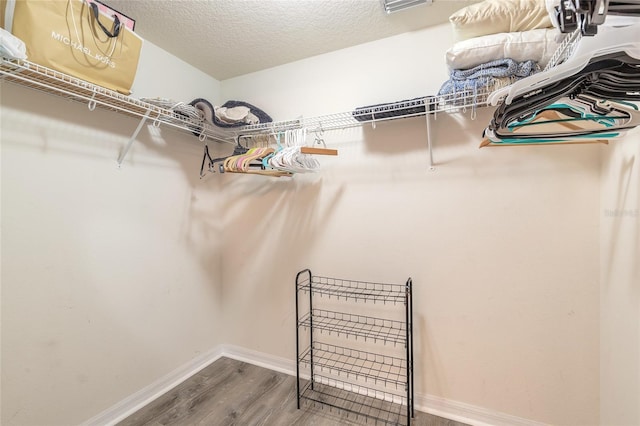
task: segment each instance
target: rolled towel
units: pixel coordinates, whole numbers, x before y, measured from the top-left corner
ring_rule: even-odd
[[[189,104],[202,111],[204,120],[212,124],[214,123],[215,111],[214,106],[210,102],[202,98],[198,98],[194,100]]]

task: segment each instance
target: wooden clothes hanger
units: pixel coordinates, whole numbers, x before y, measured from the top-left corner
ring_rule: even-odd
[[[291,176],[295,173],[313,172],[319,170],[319,163],[310,155],[338,155],[338,149],[328,149],[322,137],[322,129],[316,132],[315,144],[324,146],[320,147],[303,146],[306,136],[306,129],[302,128],[274,134],[277,146],[276,148],[266,146],[251,148],[244,146],[240,143],[241,138],[251,137],[257,140],[266,135],[237,136],[236,145],[232,154],[228,156],[212,159],[205,144],[205,152],[201,168],[201,177],[207,159],[211,170],[215,163],[220,163],[220,172],[255,174],[278,177],[285,176]],[[284,135],[284,147],[281,142]],[[270,134],[265,136],[269,138]]]
[[[487,138],[485,138],[480,142],[479,148],[487,147],[510,146],[536,146],[563,145],[586,144],[594,144],[596,143],[607,144],[610,142],[606,139],[598,139],[588,140],[584,139],[576,140],[566,140],[556,139],[545,142],[529,142],[525,141],[515,142],[494,142]]]
[[[321,148],[313,147],[301,147],[299,151],[303,154],[326,155],[337,156],[338,154],[338,150],[336,149]]]
[[[338,154],[338,149],[330,149],[326,148],[326,144],[322,136],[324,132],[321,126],[320,129],[315,131],[315,136],[314,145],[322,145],[322,148],[314,147],[307,147],[305,146],[301,147],[300,152],[304,154],[324,155],[328,155],[337,156]]]

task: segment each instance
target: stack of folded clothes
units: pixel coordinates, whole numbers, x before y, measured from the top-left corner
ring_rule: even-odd
[[[209,126],[214,126],[226,128],[236,127],[240,127],[252,124],[268,123],[273,121],[269,115],[260,109],[246,102],[230,100],[225,103],[221,106],[213,106],[208,100],[201,98],[195,99],[188,104],[170,99],[162,98],[141,98],[140,100],[160,107],[166,109],[171,110],[176,120],[183,124],[186,122],[188,127],[194,135],[198,136]]]
[[[454,45],[446,51],[445,60],[451,78],[443,84],[439,92],[442,101],[448,104],[465,103],[465,99],[458,99],[458,93],[463,98],[474,97],[511,84],[520,79],[525,78],[543,69],[549,62],[564,36],[553,26],[544,0],[485,0],[462,8],[449,17],[453,32]]]
[[[221,106],[214,107],[210,102],[205,99],[199,98],[192,101],[190,104],[199,110],[203,112],[205,123],[213,124],[219,127],[240,127],[245,125],[272,122],[272,118],[266,113],[260,109],[246,102],[230,100],[226,102]]]

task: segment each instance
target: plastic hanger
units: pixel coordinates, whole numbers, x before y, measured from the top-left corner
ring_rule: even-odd
[[[280,142],[281,138],[281,134],[279,131],[275,136],[276,143],[276,147],[273,153],[271,153],[263,158],[262,160],[263,168],[267,169],[271,167],[269,163],[270,159],[274,156],[276,152],[280,151],[283,147]]]
[[[581,93],[569,98],[564,98],[557,102],[527,116],[513,117],[503,117],[502,123],[509,123],[501,126],[497,120],[493,120],[484,133],[485,138],[480,147],[492,144],[537,144],[560,143],[588,143],[599,142],[604,139],[618,137],[630,129],[640,125],[640,114],[639,107],[632,102],[605,100],[586,93]],[[539,125],[547,125],[546,129]]]
[[[627,88],[615,90],[607,76],[620,78],[620,82],[627,81],[629,86],[633,90],[634,82],[640,83],[640,68],[619,62],[615,60],[607,59],[590,65],[577,75],[551,84],[537,91],[535,95],[520,97],[511,104],[501,104],[495,112],[490,127],[495,128],[508,126],[510,121],[518,120],[537,111],[542,109],[564,97],[572,97],[578,94],[595,95],[590,91],[597,91],[601,96],[607,94],[606,98],[634,100],[640,100],[640,95],[636,92],[630,92]],[[591,101],[592,109],[597,112],[598,106],[597,101]]]
[[[605,27],[595,36],[581,38],[573,54],[564,62],[552,68],[517,81],[511,85],[493,92],[488,98],[488,103],[495,106],[503,100],[508,105],[517,97],[538,90],[545,86],[576,74],[589,64],[592,59],[603,56],[623,52],[630,57],[640,60],[640,24],[623,27]]]
[[[209,158],[209,169],[213,171],[215,163],[224,163],[225,160],[232,156],[236,156],[241,155],[247,152],[250,148],[243,146],[239,141],[246,136],[238,135],[236,138],[236,145],[234,146],[234,150],[231,155],[217,158],[215,159],[211,159],[208,149],[208,145],[205,145],[205,155],[201,168],[201,177],[202,175],[203,168],[205,161],[205,159]],[[219,169],[219,173],[224,173],[224,169],[223,164],[220,164]]]
[[[223,164],[225,172],[247,172],[250,167],[254,166],[253,161],[261,158],[273,152],[273,148],[263,147],[249,149],[246,153],[235,156],[231,156],[225,159]],[[261,167],[261,163],[255,166]]]
[[[281,150],[277,152],[270,158],[269,163],[274,169],[296,173],[303,173],[314,172],[318,170],[320,166],[319,162],[311,156],[301,152],[302,145],[306,139],[306,128],[291,130],[285,131],[285,147]]]

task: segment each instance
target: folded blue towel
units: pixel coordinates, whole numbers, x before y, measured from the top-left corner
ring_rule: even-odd
[[[481,88],[488,86],[498,78],[509,77],[515,79],[527,77],[539,71],[539,67],[535,61],[531,61],[517,62],[512,59],[507,58],[492,61],[482,64],[470,69],[462,70],[452,70],[450,74],[450,79],[445,82],[439,90],[438,95],[444,95],[458,93],[467,90],[471,90],[476,91]]]

